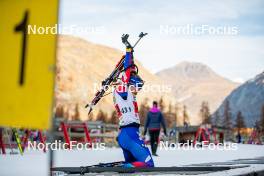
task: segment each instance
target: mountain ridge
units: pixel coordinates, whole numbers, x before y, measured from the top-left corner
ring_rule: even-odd
[[[209,67],[203,63],[197,62],[191,62],[185,61],[168,68],[160,71],[155,74],[166,82],[172,84],[173,90],[173,94],[178,101],[186,105],[193,117],[193,121],[199,121],[199,112],[200,104],[204,101],[208,101],[211,112],[214,112],[216,109],[224,99],[238,84],[219,75]]]
[[[264,107],[264,72],[263,72],[253,77],[255,78],[250,79],[238,87],[229,94],[222,103],[217,110],[220,115],[221,118],[223,118],[224,108],[226,102],[229,101],[230,109],[231,107],[232,120],[234,123],[237,114],[239,111],[243,114],[245,122],[248,127],[254,127],[256,121],[260,119],[261,113],[261,109],[263,105]]]
[[[82,121],[92,118],[87,116],[87,112],[84,108],[85,104],[90,102],[94,96],[95,92],[94,83],[98,85],[110,74],[123,54],[120,50],[99,44],[96,44],[80,38],[71,36],[60,35],[58,39],[57,58],[57,65],[56,82],[55,95],[56,107],[63,106],[68,113],[69,119],[74,116],[76,105],[80,110],[80,114]],[[166,70],[170,71],[171,67],[156,74],[153,74],[142,66],[142,64],[137,60],[135,61],[139,68],[139,74],[146,83],[144,87],[152,85],[166,85],[172,87],[172,92],[146,92],[142,91],[138,94],[137,98],[139,102],[139,106],[145,103],[144,99],[148,99],[148,106],[154,100],[158,100],[162,97],[166,105],[179,105],[179,110],[181,114],[183,105],[187,105],[187,110],[191,118],[191,124],[199,124],[199,109],[202,101],[208,101],[212,112],[216,109],[228,94],[238,85],[218,75],[209,67],[201,63],[184,62],[177,66],[168,74]],[[109,117],[114,110],[112,97],[109,95],[102,99],[96,106],[94,110],[94,119],[96,114],[100,110],[107,112]],[[176,74],[172,71],[177,69]]]
[[[76,37],[65,35],[61,35],[58,37],[57,60],[57,67],[56,80],[55,95],[56,107],[63,106],[65,111],[69,111],[69,119],[74,116],[75,106],[78,105],[79,107],[81,119],[84,120],[90,119],[87,116],[87,112],[84,106],[92,100],[97,89],[94,87],[101,85],[101,81],[108,77],[114,68],[117,62],[121,59],[123,52],[119,50],[99,44],[95,44],[86,40]],[[146,82],[144,87],[155,84],[159,85],[163,82],[158,77],[152,74],[140,64],[137,59],[135,61],[139,69],[139,73]],[[108,113],[109,117],[114,110],[113,101],[111,95],[105,97],[98,103],[94,109],[94,114],[96,114],[100,109]],[[151,100],[159,100],[162,96],[168,102],[174,102],[174,100],[169,93],[154,93],[156,94],[140,91],[137,97],[139,102],[143,102],[144,98],[149,98]]]

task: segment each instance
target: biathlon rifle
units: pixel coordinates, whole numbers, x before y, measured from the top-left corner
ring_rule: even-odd
[[[115,68],[109,76],[103,81],[102,80],[102,85],[101,89],[96,92],[95,96],[91,102],[90,104],[86,104],[85,108],[89,108],[88,115],[92,112],[93,108],[100,100],[103,97],[105,93],[109,88],[114,81],[118,78],[120,74],[123,70],[124,61],[125,59],[125,55],[123,55],[121,59],[118,63]],[[139,37],[135,44],[132,46],[129,42],[128,40],[129,36],[128,34],[123,34],[121,38],[122,39],[122,43],[128,48],[131,48],[133,52],[133,50],[135,47],[144,36],[148,34],[146,33],[141,32],[139,35]]]

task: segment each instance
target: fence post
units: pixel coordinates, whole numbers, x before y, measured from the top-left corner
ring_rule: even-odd
[[[86,138],[86,139],[90,146],[92,145],[91,139],[89,133],[87,126],[87,125],[84,121],[83,126],[84,126],[84,130]]]
[[[67,127],[65,123],[63,122],[61,122],[61,126],[63,131],[65,142],[67,143],[69,148],[70,148],[70,138],[67,131]]]
[[[2,150],[2,153],[5,154],[6,154],[5,147],[3,140],[3,132],[2,134],[3,128],[0,128],[0,146]]]

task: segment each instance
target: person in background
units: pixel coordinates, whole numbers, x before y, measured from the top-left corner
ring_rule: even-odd
[[[150,136],[150,140],[152,155],[154,156],[158,156],[156,152],[157,152],[158,143],[160,131],[161,126],[163,127],[164,133],[167,137],[167,133],[165,121],[163,115],[159,109],[158,108],[158,103],[155,101],[153,101],[153,106],[148,113],[147,116],[145,123],[144,132],[144,137],[146,134],[148,129],[148,131]]]
[[[237,143],[242,143],[242,137],[240,133],[239,131],[236,137],[237,139]]]

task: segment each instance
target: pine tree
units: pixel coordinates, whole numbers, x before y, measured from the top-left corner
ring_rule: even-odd
[[[140,123],[143,124],[145,123],[145,120],[147,116],[147,114],[150,108],[148,105],[148,100],[146,97],[143,102],[141,104],[139,108],[139,111]]]
[[[112,111],[111,116],[109,122],[109,123],[114,124],[118,124],[119,118],[116,111],[114,111],[116,110]]]
[[[178,118],[179,108],[178,104],[175,104],[175,108],[174,106],[175,111],[174,114],[175,125],[176,127],[179,119]]]
[[[254,128],[257,132],[261,132],[262,128],[261,129],[261,124],[259,120],[256,120],[254,126]]]
[[[183,124],[189,124],[189,117],[187,111],[187,107],[185,104],[183,107]]]
[[[171,101],[169,104],[168,111],[164,113],[164,115],[165,121],[167,126],[171,128],[173,124],[175,115],[174,114],[172,110],[172,106]]]
[[[74,114],[72,118],[74,120],[80,120],[80,115],[78,102],[75,106]]]
[[[200,113],[202,124],[210,124],[211,122],[211,118],[209,117],[211,117],[210,113],[209,106],[208,102],[204,101],[203,101],[201,105]]]
[[[172,111],[172,105],[170,101],[168,109],[168,113],[170,114],[174,113]]]
[[[93,121],[94,119],[94,115],[92,111],[89,115],[87,112],[87,119]]]
[[[232,115],[229,101],[228,100],[225,102],[224,109],[224,119],[223,124],[226,129],[226,133],[227,137],[228,140],[232,139]]]
[[[70,111],[68,107],[66,111],[64,111],[64,118],[68,120],[71,120]]]
[[[106,113],[100,109],[96,117],[96,118],[97,121],[101,121],[105,123],[106,123],[108,118],[107,117],[107,113]]]
[[[164,113],[165,106],[164,102],[163,97],[161,97],[158,103],[159,107],[162,113],[163,111]]]
[[[220,116],[218,111],[216,111],[214,117],[214,124],[213,122],[214,126],[218,127],[222,125],[221,122]]]
[[[64,116],[64,109],[62,105],[58,105],[55,110],[55,117],[58,118],[63,118]]]
[[[262,134],[264,134],[264,104],[261,109],[261,115],[260,122],[260,126]]]
[[[239,131],[243,128],[245,128],[245,125],[244,118],[241,111],[240,110],[237,114],[236,118],[236,122],[235,126],[237,129],[239,134],[241,132]]]

